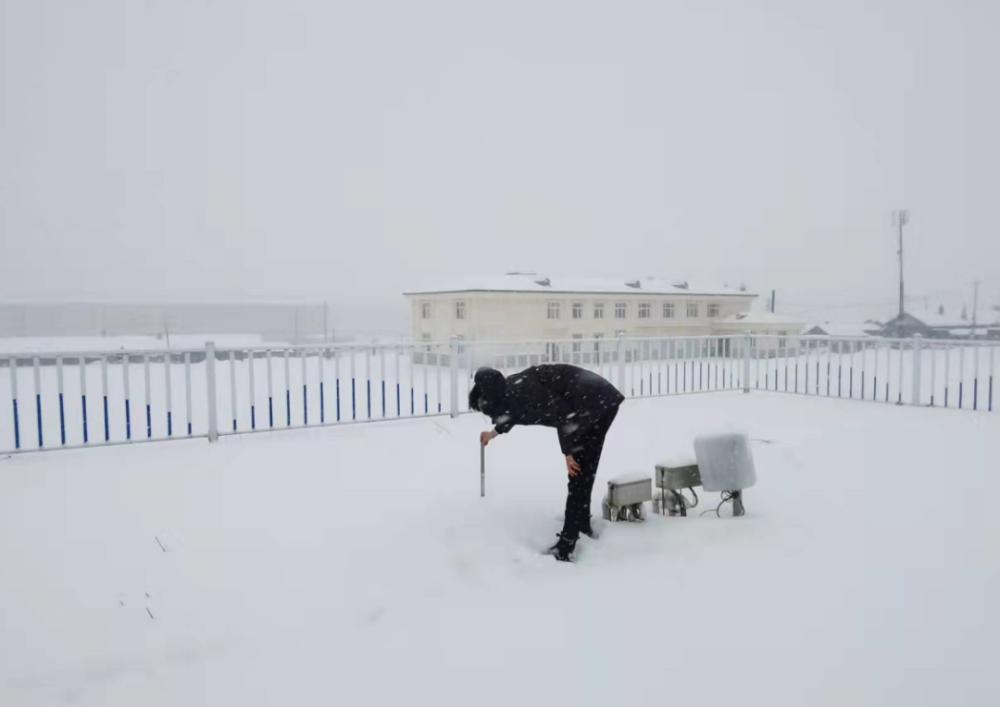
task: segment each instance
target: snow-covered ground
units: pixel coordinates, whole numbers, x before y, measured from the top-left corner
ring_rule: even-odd
[[[487,497],[480,500],[477,439],[484,417],[430,418],[222,439],[0,457],[0,704],[6,705],[448,705],[625,704],[892,705],[995,705],[992,672],[1000,623],[1000,517],[995,508],[999,488],[1000,416],[754,392],[626,401],[610,435],[594,496],[595,511],[610,475],[651,470],[657,459],[688,450],[696,433],[735,426],[751,433],[759,481],[746,495],[746,518],[650,518],[643,524],[603,525],[600,540],[581,539],[578,563],[565,566],[537,552],[555,538],[564,498],[564,467],[552,430],[517,428],[487,449]]]

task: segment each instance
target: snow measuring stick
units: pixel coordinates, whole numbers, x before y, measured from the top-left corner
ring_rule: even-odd
[[[485,497],[485,445],[480,442],[480,493],[481,497]]]

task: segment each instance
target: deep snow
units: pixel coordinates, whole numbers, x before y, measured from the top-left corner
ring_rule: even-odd
[[[633,704],[888,705],[995,704],[991,676],[1000,621],[1000,516],[996,512],[1000,416],[754,392],[626,401],[609,437],[593,499],[595,515],[608,477],[652,469],[656,460],[690,452],[695,435],[717,429],[744,429],[751,435],[759,483],[746,494],[747,518],[650,518],[643,524],[604,525],[599,541],[581,540],[579,562],[566,566],[538,553],[559,528],[566,473],[553,430],[517,428],[487,449],[487,498],[480,499],[477,433],[487,425],[482,416],[440,417],[171,444],[58,452],[0,458],[0,705],[206,705],[413,704]],[[703,494],[701,509],[713,508],[719,494]]]

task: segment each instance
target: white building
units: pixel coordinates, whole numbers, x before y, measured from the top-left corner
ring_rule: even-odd
[[[766,317],[742,320],[737,317],[747,314],[756,295],[737,288],[708,287],[656,278],[636,280],[589,278],[550,278],[531,273],[510,273],[504,276],[481,278],[432,289],[413,290],[404,293],[410,302],[413,341],[445,342],[453,335],[464,341],[506,342],[612,338],[621,333],[628,337],[648,337],[744,333],[799,334],[803,324]]]
[[[760,352],[780,353],[788,348],[798,345],[804,325],[801,319],[765,312],[746,312],[734,314],[719,321],[713,328],[712,333],[731,336],[750,332],[758,336],[752,343],[753,350]]]

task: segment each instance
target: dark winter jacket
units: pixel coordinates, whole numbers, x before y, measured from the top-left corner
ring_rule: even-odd
[[[572,454],[580,449],[580,442],[595,424],[600,424],[609,412],[620,405],[625,398],[613,385],[596,373],[568,364],[545,364],[532,367],[504,379],[498,371],[483,368],[476,376],[476,386],[488,393],[478,408],[490,416],[498,433],[507,433],[514,425],[543,425],[557,429],[561,449],[564,454]],[[503,380],[502,397],[500,389],[500,380]]]

